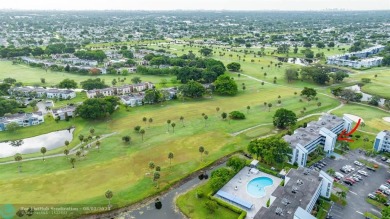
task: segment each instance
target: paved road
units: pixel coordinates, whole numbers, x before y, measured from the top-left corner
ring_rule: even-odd
[[[171,190],[159,198],[162,203],[163,209],[157,210],[154,205],[154,200],[141,206],[137,209],[121,213],[118,216],[110,218],[123,219],[151,219],[155,218],[164,219],[177,219],[186,218],[180,211],[177,207],[175,201],[177,197],[181,194],[186,192],[194,187],[206,182],[206,180],[200,180],[196,177],[191,179],[183,184],[176,188]],[[227,165],[225,161],[224,163],[208,168],[205,172],[210,175],[211,170]]]

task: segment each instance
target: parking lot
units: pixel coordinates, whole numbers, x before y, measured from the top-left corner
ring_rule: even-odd
[[[367,177],[363,176],[361,181],[357,182],[352,186],[347,185],[340,179],[340,183],[350,188],[346,198],[348,204],[344,207],[337,204],[333,205],[330,211],[330,215],[332,215],[334,219],[365,218],[363,215],[366,211],[370,212],[376,215],[380,215],[380,210],[374,206],[366,202],[367,195],[370,193],[375,193],[376,190],[390,178],[390,173],[387,164],[379,159],[381,158],[369,158],[357,151],[352,151],[336,160],[328,158],[322,159],[327,165],[321,170],[326,171],[331,168],[334,170],[343,174],[345,179],[355,174],[360,170],[363,170],[368,173]],[[364,159],[371,162],[375,162],[379,165],[379,169],[375,172],[370,171],[364,166],[360,167],[353,162],[360,159]],[[348,173],[342,173],[339,169],[346,165],[352,166],[355,170]]]

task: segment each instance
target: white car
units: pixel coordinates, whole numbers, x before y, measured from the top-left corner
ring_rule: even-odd
[[[386,163],[390,163],[390,159],[388,159],[387,158]]]
[[[359,170],[358,173],[364,176],[368,176],[367,172],[363,171],[364,170]]]
[[[354,161],[354,164],[359,166],[363,166],[364,164],[358,161]]]
[[[359,179],[360,180],[363,178],[361,176],[357,174],[353,174],[353,177],[355,177]]]

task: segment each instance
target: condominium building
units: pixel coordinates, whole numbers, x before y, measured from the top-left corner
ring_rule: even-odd
[[[60,118],[58,119],[62,120],[66,119],[66,117],[73,117],[74,115],[75,109],[76,111],[76,106],[67,106],[62,108],[56,109],[52,109],[51,113],[54,119],[55,118]]]
[[[384,151],[386,152],[390,152],[390,131],[386,130],[379,132],[376,137],[373,147],[375,151],[380,152]]]
[[[52,89],[54,88],[47,89],[40,87],[34,88],[36,87],[14,87],[9,90],[9,93],[16,96],[32,97],[45,98],[52,98],[67,99],[71,99],[76,97],[76,93],[72,90],[64,89]]]
[[[301,167],[297,169],[291,169],[285,177],[284,186],[280,186],[271,194],[269,207],[262,207],[254,217],[254,219],[314,219],[317,218],[310,214],[314,207],[317,200],[320,196],[327,198],[330,197],[334,179],[323,171],[318,172]]]
[[[381,65],[383,58],[384,57],[375,57],[367,58],[370,56],[378,53],[383,50],[386,46],[378,45],[373,47],[365,49],[361,51],[343,54],[344,55],[339,55],[331,56],[327,58],[327,64],[342,66],[345,66],[355,68],[368,67],[372,67]],[[350,60],[351,57],[356,57],[360,60]]]
[[[352,120],[345,116],[342,118],[330,114],[326,114],[321,116],[318,121],[309,122],[305,128],[300,128],[296,129],[292,135],[286,135],[282,138],[291,145],[289,146],[292,148],[292,152],[289,156],[289,163],[294,164],[295,162],[299,166],[306,166],[307,161],[309,154],[313,153],[318,147],[322,147],[324,151],[328,154],[332,153],[336,144],[337,136],[339,134],[345,129],[346,131],[350,131],[352,124]]]
[[[153,83],[149,82],[144,82],[142,83],[134,84],[115,87],[114,87],[99,89],[90,90],[86,92],[88,98],[93,98],[97,96],[98,95],[108,96],[121,95],[126,95],[131,93],[140,92],[154,87]]]
[[[0,117],[0,131],[3,131],[7,129],[7,125],[11,123],[17,123],[19,126],[24,127],[41,124],[42,123],[44,122],[44,117],[42,113],[43,112],[36,112],[34,113],[21,113],[13,114],[8,116]]]

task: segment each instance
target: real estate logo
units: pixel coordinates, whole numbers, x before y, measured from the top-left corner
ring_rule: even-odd
[[[11,204],[6,204],[1,206],[0,207],[0,219],[10,219],[14,217],[15,215],[15,209],[13,205]]]
[[[349,132],[347,133],[345,129],[339,134],[338,139],[340,141],[354,142],[354,140],[348,137],[351,135],[356,131],[359,126],[361,122],[361,119],[359,119],[357,123],[353,129]]]

